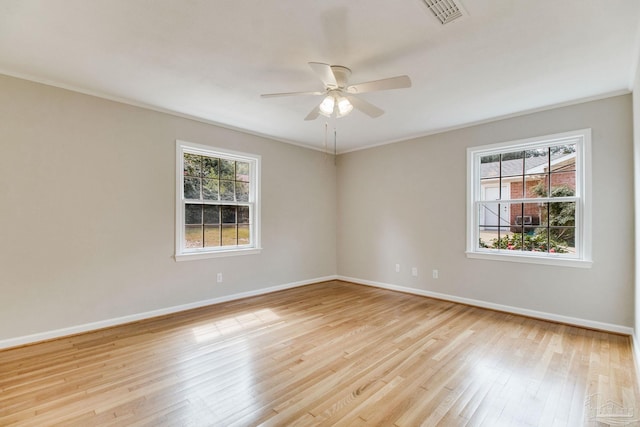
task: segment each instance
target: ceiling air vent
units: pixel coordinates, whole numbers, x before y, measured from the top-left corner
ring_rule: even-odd
[[[440,22],[443,25],[451,22],[454,20],[463,16],[463,8],[459,4],[452,0],[422,0],[427,7]]]

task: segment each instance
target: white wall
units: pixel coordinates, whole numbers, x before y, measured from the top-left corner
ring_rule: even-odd
[[[335,164],[322,153],[202,123],[0,75],[0,341],[196,302],[335,275]],[[262,155],[262,254],[184,262],[174,262],[175,143],[178,139]],[[224,283],[215,284],[216,272],[223,272]]]
[[[634,219],[632,113],[630,94],[508,119],[408,141],[350,153],[338,157],[338,275],[360,280],[424,291],[604,324],[618,325],[630,329],[634,321]],[[558,133],[592,127],[593,160],[593,268],[587,269],[471,259],[465,258],[466,147]],[[439,269],[440,279],[432,279],[432,269]],[[418,278],[411,276],[411,267],[418,267]],[[401,264],[401,273],[395,273],[395,263]]]

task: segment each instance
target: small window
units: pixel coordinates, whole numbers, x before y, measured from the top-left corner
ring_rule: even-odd
[[[467,255],[471,257],[526,262],[580,266],[590,266],[591,259],[590,244],[591,233],[590,196],[590,129],[561,134],[472,148],[468,149],[468,170]]]
[[[259,252],[259,176],[260,156],[229,151],[181,141],[177,141],[177,164],[176,246],[176,260],[208,258],[212,257],[255,253]]]

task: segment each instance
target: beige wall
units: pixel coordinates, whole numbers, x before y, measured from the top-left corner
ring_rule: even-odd
[[[445,133],[342,155],[338,163],[338,274],[342,276],[540,312],[597,322],[632,327],[634,320],[634,221],[632,111],[630,94],[494,122]],[[592,128],[593,161],[593,267],[588,269],[471,259],[465,257],[466,147],[558,133],[583,128]],[[418,267],[419,277],[411,277],[411,267]],[[432,269],[439,269],[439,279],[432,279]],[[395,272],[395,263],[402,265],[400,273]]]
[[[634,326],[634,255],[632,99],[627,95],[528,115],[339,156],[337,175],[333,162],[322,153],[194,121],[0,75],[0,243],[0,341],[153,311],[338,274],[348,277],[616,325]],[[580,129],[589,127],[593,129],[593,268],[581,269],[470,259],[465,258],[466,147]],[[175,143],[178,139],[262,155],[262,254],[176,263],[172,257],[174,250]],[[224,284],[215,284],[216,272],[224,273]],[[410,267],[418,267],[419,277],[411,277]],[[431,279],[432,269],[439,269],[440,279]],[[394,271],[395,263],[402,265],[400,274]]]
[[[95,322],[333,275],[336,271],[335,250],[335,165],[322,153],[194,121],[8,77],[0,77],[0,308],[0,341]],[[175,140],[178,139],[262,155],[262,254],[186,262],[174,262]],[[224,283],[215,284],[216,272],[223,272]]]

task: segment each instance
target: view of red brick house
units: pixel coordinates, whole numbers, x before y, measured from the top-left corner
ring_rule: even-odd
[[[552,196],[554,190],[560,187],[566,187],[575,192],[576,184],[576,176],[575,167],[576,163],[575,150],[568,153],[560,152],[550,156],[544,155],[518,158],[513,160],[506,160],[482,163],[481,193],[486,201],[480,211],[480,228],[486,230],[509,229],[513,232],[522,232],[522,225],[526,230],[535,228],[545,217],[543,210],[545,205],[531,200],[547,195],[550,187]],[[520,199],[530,199],[526,202],[506,202],[506,200],[515,201]]]

